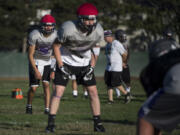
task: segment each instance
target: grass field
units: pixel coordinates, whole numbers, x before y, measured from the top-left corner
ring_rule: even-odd
[[[107,92],[103,80],[99,79],[97,81],[97,86],[99,91],[99,95],[101,103],[101,110],[102,114],[101,117],[103,121],[104,125],[106,129],[106,133],[97,133],[93,132],[93,123],[88,99],[83,98],[82,89],[79,85],[79,95],[76,99],[72,97],[72,92],[70,82],[66,90],[61,103],[61,107],[58,112],[56,119],[56,135],[136,135],[136,126],[137,112],[139,108],[142,104],[146,97],[140,84],[138,80],[132,79],[132,92],[135,97],[133,101],[128,104],[123,103],[124,96],[117,100],[115,97],[115,103],[111,105],[107,104]],[[47,134],[44,132],[47,125],[47,115],[43,114],[44,108],[43,96],[42,87],[40,87],[36,93],[35,97],[33,101],[33,115],[29,115],[25,114],[25,110],[28,85],[28,80],[5,80],[1,79],[0,82],[0,135],[42,135]],[[24,98],[21,100],[11,98],[11,91],[15,88],[21,88],[23,91]],[[176,129],[171,135],[180,135],[180,129]],[[164,135],[169,135],[169,133],[164,133]]]

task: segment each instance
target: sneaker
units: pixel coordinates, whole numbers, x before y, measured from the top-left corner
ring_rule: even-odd
[[[120,99],[121,95],[117,95],[117,99]]]
[[[45,114],[49,114],[49,108],[45,108],[44,113]]]
[[[94,127],[94,131],[97,132],[105,132],[105,129],[103,125],[101,124],[103,123],[97,123],[99,124],[95,124]]]
[[[130,98],[133,99],[135,99],[135,95],[134,97],[131,93],[130,96]]]
[[[110,101],[109,99],[108,104],[113,104],[115,102],[111,100]]]
[[[127,93],[125,96],[125,104],[129,103],[131,101],[131,97],[130,93]]]
[[[50,133],[55,132],[55,125],[48,125],[46,128],[46,133]]]
[[[32,114],[32,106],[26,106],[26,114]]]

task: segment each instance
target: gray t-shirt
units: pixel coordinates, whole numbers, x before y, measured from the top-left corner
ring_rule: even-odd
[[[179,94],[180,96],[180,63],[175,65],[167,72],[163,82],[163,88],[165,92],[173,94]]]
[[[61,44],[62,45],[61,50],[61,54],[63,62],[64,62],[67,64],[74,66],[87,66],[89,63],[91,59],[91,52],[90,50],[97,45],[103,40],[104,40],[104,31],[100,24],[98,23],[94,30],[89,34],[87,36],[87,33],[83,33],[79,30],[77,26],[78,26],[77,21],[65,21],[61,26],[58,31],[58,40]]]
[[[46,37],[38,30],[36,29],[34,30],[29,34],[28,39],[27,41],[28,45],[34,45],[36,46],[35,50],[34,59],[39,59],[48,61],[50,58],[52,54],[52,46],[54,41],[57,37],[57,31],[55,30],[52,34],[47,37]]]

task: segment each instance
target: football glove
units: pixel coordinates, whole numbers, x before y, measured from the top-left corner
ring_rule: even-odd
[[[59,68],[63,74],[63,78],[65,79],[69,79],[71,77],[71,73],[67,67],[68,66],[64,66],[64,65],[60,67]]]
[[[83,80],[87,81],[92,79],[94,70],[94,67],[90,66],[89,66],[83,78]]]

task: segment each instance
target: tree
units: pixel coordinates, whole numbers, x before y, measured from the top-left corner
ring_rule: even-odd
[[[99,11],[98,20],[102,25],[104,29],[111,29],[114,31],[119,28],[125,29],[128,35],[131,35],[131,39],[130,43],[132,48],[138,50],[144,50],[145,46],[150,42],[161,37],[164,29],[168,27],[172,29],[177,35],[180,41],[180,11],[179,9],[180,5],[180,1],[174,0],[125,0],[106,0],[102,1],[92,0],[70,0],[66,1],[62,0],[15,0],[17,1],[9,0],[1,0],[0,5],[0,30],[0,36],[2,40],[0,40],[0,46],[1,50],[22,50],[22,46],[24,39],[27,35],[27,32],[32,22],[37,26],[39,22],[39,18],[37,18],[36,13],[38,9],[51,9],[52,15],[56,18],[57,26],[58,28],[64,21],[69,20],[76,19],[76,11],[79,5],[85,2],[89,2],[95,4]]]
[[[32,22],[31,18],[34,18],[36,14],[32,7],[28,5],[28,3],[24,1],[20,0],[13,1],[11,0],[2,0],[4,1],[0,3],[0,24],[1,22],[0,29],[1,29],[0,36],[2,40],[0,40],[1,51],[2,50],[15,50],[13,49],[20,50],[22,47],[23,39],[26,35],[26,32],[30,22],[31,20]]]
[[[130,15],[130,19],[126,21],[127,23],[128,29],[132,30],[130,31],[142,30],[145,34],[147,42],[147,43],[162,37],[162,34],[165,29],[169,28],[177,34],[179,40],[180,38],[180,26],[179,19],[180,11],[179,9],[180,5],[180,1],[174,0],[168,1],[170,0],[137,0],[133,1],[125,0],[124,3],[128,8],[126,9],[132,9],[127,13]]]

